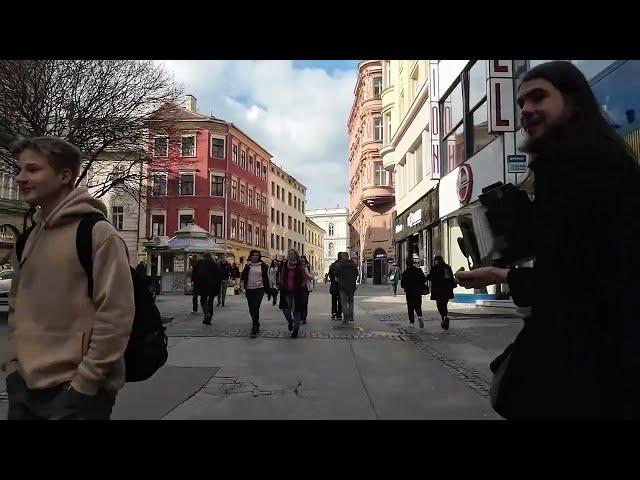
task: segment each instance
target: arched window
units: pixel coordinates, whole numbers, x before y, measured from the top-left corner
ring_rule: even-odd
[[[329,236],[334,236],[334,223],[329,223],[328,227],[329,231]]]
[[[329,243],[328,248],[328,256],[329,258],[333,258],[335,254],[334,244],[333,243]]]

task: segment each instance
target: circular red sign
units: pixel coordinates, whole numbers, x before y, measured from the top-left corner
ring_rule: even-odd
[[[457,181],[457,192],[459,201],[464,204],[468,203],[471,197],[473,189],[473,176],[472,171],[470,165],[465,164],[460,167],[458,174]]]

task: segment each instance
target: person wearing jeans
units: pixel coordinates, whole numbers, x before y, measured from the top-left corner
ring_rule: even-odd
[[[256,250],[251,250],[249,257],[249,263],[245,267],[242,273],[241,278],[246,294],[247,301],[252,321],[252,325],[251,338],[255,338],[260,329],[259,318],[259,312],[261,304],[265,291],[270,288],[268,276],[268,266],[262,261],[260,252]]]
[[[302,312],[304,300],[304,289],[309,278],[305,270],[300,263],[299,256],[296,250],[290,249],[288,252],[287,263],[282,267],[280,279],[281,293],[280,307],[288,323],[288,328],[292,333],[291,338],[297,338],[299,327],[302,317]]]
[[[353,317],[354,305],[354,296],[356,288],[356,283],[358,275],[358,270],[356,264],[348,258],[348,252],[342,252],[338,255],[340,259],[336,267],[336,276],[343,313],[343,323],[346,324],[354,321]]]

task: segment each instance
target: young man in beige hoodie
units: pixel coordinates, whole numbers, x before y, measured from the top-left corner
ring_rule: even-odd
[[[19,140],[13,147],[21,171],[17,177],[21,198],[39,207],[34,217],[36,225],[28,237],[19,262],[15,250],[12,256],[12,265],[16,272],[9,296],[9,352],[2,366],[7,374],[6,382],[9,401],[8,419],[109,419],[117,392],[125,385],[124,354],[134,318],[134,297],[126,246],[109,222],[97,222],[92,231],[93,259],[93,301],[88,294],[88,279],[76,251],[76,235],[78,224],[84,215],[92,213],[107,214],[107,209],[101,201],[92,197],[84,187],[73,188],[81,166],[81,152],[68,142],[57,137],[35,137]]]

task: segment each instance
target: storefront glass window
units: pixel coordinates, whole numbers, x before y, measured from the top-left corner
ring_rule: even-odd
[[[630,60],[625,62],[592,85],[592,89],[608,120],[613,127],[621,136],[640,128],[640,60]]]
[[[470,111],[486,96],[486,86],[487,82],[486,69],[486,65],[484,60],[478,60],[471,68],[469,71],[469,87],[468,102]]]

